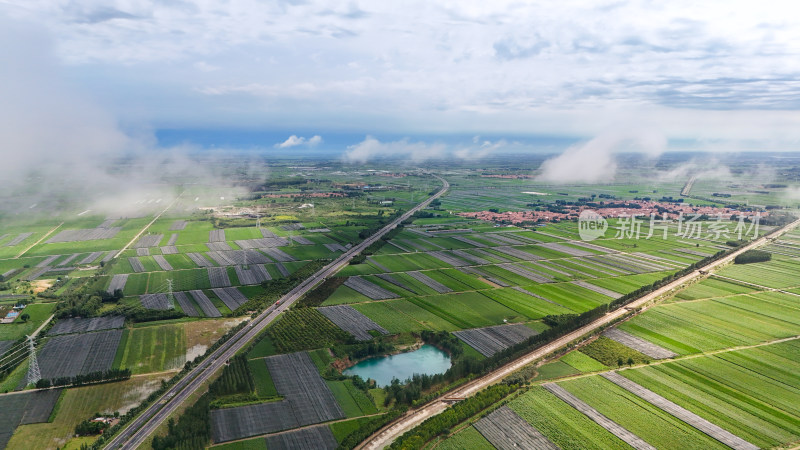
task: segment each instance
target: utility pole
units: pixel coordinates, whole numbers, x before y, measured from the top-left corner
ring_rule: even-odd
[[[30,360],[29,367],[27,375],[27,384],[29,385],[33,384],[34,386],[41,378],[40,369],[38,363],[35,346],[34,337],[32,336],[27,336],[29,350],[29,354]]]

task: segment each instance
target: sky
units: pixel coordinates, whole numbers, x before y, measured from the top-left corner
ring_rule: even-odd
[[[199,144],[251,132],[259,147],[271,151],[337,148],[349,162],[363,162],[377,155],[405,154],[417,159],[444,154],[472,159],[507,148],[554,151],[570,150],[579,156],[598,148],[641,150],[648,153],[680,148],[700,151],[797,150],[800,137],[800,19],[793,2],[715,1],[441,1],[361,2],[301,0],[276,1],[236,0],[0,0],[0,91],[8,100],[0,108],[0,117],[11,118],[6,131],[37,129],[56,123],[65,129],[44,137],[11,139],[12,145],[49,145],[92,137],[92,153],[114,147],[158,145],[162,136],[207,137]]]

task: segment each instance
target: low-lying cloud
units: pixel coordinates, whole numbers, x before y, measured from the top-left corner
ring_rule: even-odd
[[[663,135],[656,133],[644,132],[640,133],[610,133],[599,136],[585,143],[575,145],[568,148],[561,154],[543,162],[536,180],[552,183],[562,184],[571,183],[588,183],[609,182],[614,180],[617,170],[617,165],[615,153],[623,151],[642,153],[649,157],[656,157],[665,151],[667,142]]]
[[[451,158],[463,160],[474,160],[482,158],[505,147],[508,143],[504,140],[492,141],[485,140],[475,137],[471,145],[448,145],[441,143],[430,143],[405,139],[387,142],[383,142],[372,136],[368,136],[361,142],[354,145],[348,146],[342,157],[345,162],[352,163],[365,163],[372,160],[383,159],[399,159],[414,163],[418,163],[430,160]]]

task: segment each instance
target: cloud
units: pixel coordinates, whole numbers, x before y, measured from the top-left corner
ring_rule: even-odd
[[[606,131],[608,115],[627,114],[656,123],[671,140],[721,139],[750,141],[753,149],[791,149],[800,141],[799,84],[800,62],[800,17],[750,1],[734,0],[726,4],[731,13],[720,15],[718,5],[708,2],[560,2],[556,7],[546,2],[489,2],[474,0],[447,3],[410,0],[399,15],[391,2],[331,2],[326,0],[206,2],[147,0],[0,2],[0,16],[19,18],[44,26],[58,44],[53,55],[68,66],[69,76],[85,89],[103,93],[103,104],[124,122],[156,128],[258,127],[266,123],[292,131],[312,123],[320,133],[330,130],[370,133],[447,133],[507,135],[557,134],[586,139]]]
[[[215,172],[220,165],[213,164],[215,155],[203,154],[212,164],[201,164],[188,147],[154,149],[155,138],[148,132],[134,134],[124,131],[117,122],[117,118],[86,92],[71,83],[65,73],[65,69],[53,52],[54,44],[46,31],[34,24],[5,19],[0,16],[0,60],[4,61],[0,76],[0,146],[2,154],[0,177],[4,186],[0,195],[0,217],[10,214],[27,214],[31,205],[38,205],[30,214],[43,210],[55,216],[75,208],[88,208],[99,214],[108,213],[122,216],[138,208],[126,199],[154,196],[166,199],[174,197],[176,180],[191,184],[201,179],[214,186],[227,186],[224,174]]]
[[[419,163],[430,160],[451,158],[465,160],[475,160],[483,158],[494,152],[501,150],[507,146],[507,141],[501,139],[497,141],[481,140],[476,136],[473,140],[471,145],[447,145],[441,142],[429,143],[420,141],[414,142],[407,138],[397,141],[383,142],[371,136],[367,136],[362,142],[354,145],[348,146],[342,157],[345,162],[352,163],[365,163],[372,160],[381,159],[405,160],[412,163]]]
[[[390,142],[382,142],[372,136],[368,136],[361,142],[354,145],[348,146],[343,156],[344,161],[350,163],[365,163],[371,160],[383,158],[406,158],[411,162],[417,163],[432,159],[439,158],[446,154],[447,147],[443,144],[429,144],[422,142],[412,142],[406,139]]]
[[[666,139],[657,133],[640,132],[636,133],[608,133],[597,137],[587,142],[569,147],[562,154],[542,162],[537,180],[558,184],[575,183],[590,183],[609,182],[613,180],[616,174],[617,164],[614,153],[622,151],[631,151],[644,154],[649,157],[655,157],[661,154],[666,148]]]
[[[323,142],[322,136],[316,135],[309,138],[299,137],[295,135],[291,135],[291,136],[281,143],[275,144],[274,147],[283,149],[287,148],[298,147],[296,146],[314,147],[318,145]]]

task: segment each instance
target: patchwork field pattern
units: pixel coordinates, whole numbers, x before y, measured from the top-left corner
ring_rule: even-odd
[[[48,336],[88,332],[102,330],[122,328],[125,321],[125,316],[104,316],[106,317],[86,318],[77,318],[61,319],[47,332]]]
[[[345,416],[327,385],[317,371],[316,367],[308,354],[303,352],[264,358],[278,393],[284,397],[283,401],[223,409],[213,410],[211,414],[212,435],[214,442],[223,442],[332,420],[344,418]]]
[[[500,351],[513,345],[521,342],[537,334],[535,331],[523,324],[514,324],[510,325],[505,325],[456,331],[453,334],[485,356],[489,357]]]
[[[52,379],[62,377],[71,377],[110,369],[114,360],[119,343],[122,336],[122,330],[115,330],[57,336],[49,339],[39,353],[38,358],[42,379]]]
[[[341,305],[330,306],[319,308],[319,311],[340,328],[354,336],[357,340],[364,341],[374,338],[368,331],[373,330],[383,334],[388,334],[388,331],[380,326],[372,320],[350,306]]]

